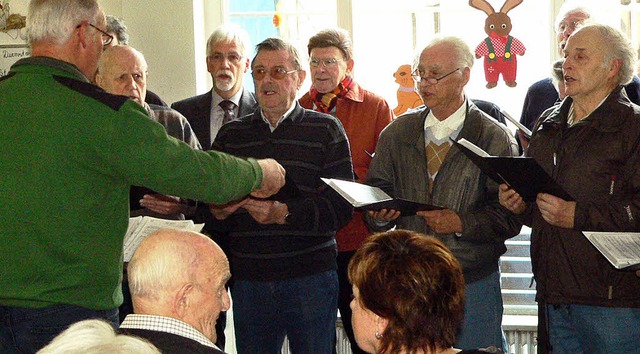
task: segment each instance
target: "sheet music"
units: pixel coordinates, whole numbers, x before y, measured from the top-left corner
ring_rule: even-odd
[[[640,233],[620,232],[603,232],[583,231],[583,233],[592,244],[617,268],[621,268],[640,263]]]

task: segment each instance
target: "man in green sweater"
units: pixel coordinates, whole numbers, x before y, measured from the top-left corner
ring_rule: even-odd
[[[35,352],[71,323],[87,318],[105,318],[117,324],[117,309],[121,302],[122,252],[123,237],[127,227],[129,211],[128,191],[131,185],[143,185],[161,193],[220,204],[239,199],[249,194],[258,197],[267,197],[277,192],[284,183],[284,169],[274,160],[239,159],[223,153],[198,151],[167,135],[163,127],[150,119],[142,106],[126,97],[110,95],[90,83],[104,45],[113,39],[105,31],[105,17],[96,0],[32,0],[29,6],[27,31],[33,57],[18,61],[6,76],[0,79],[0,140],[4,142],[0,155],[0,254],[0,353]]]

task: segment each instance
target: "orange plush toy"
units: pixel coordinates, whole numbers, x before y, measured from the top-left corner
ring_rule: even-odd
[[[422,105],[423,103],[418,93],[416,92],[415,83],[411,75],[411,65],[405,64],[400,66],[394,74],[395,82],[399,84],[400,86],[397,91],[397,97],[398,105],[393,110],[396,117],[404,113],[408,110]]]
[[[486,87],[490,89],[497,86],[497,82],[500,74],[508,87],[516,87],[517,62],[516,55],[524,55],[526,47],[517,39],[509,35],[512,28],[511,20],[507,14],[510,10],[519,5],[524,0],[506,0],[500,11],[496,13],[493,7],[485,0],[470,0],[469,5],[474,8],[484,11],[488,16],[485,22],[485,31],[488,36],[484,41],[479,44],[475,50],[476,58],[485,57],[484,63],[485,75],[487,83]]]

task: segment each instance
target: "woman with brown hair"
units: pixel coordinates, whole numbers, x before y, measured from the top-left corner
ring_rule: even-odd
[[[354,255],[349,266],[349,278],[353,285],[354,297],[351,306],[353,313],[352,322],[357,343],[364,350],[370,353],[502,353],[497,349],[467,350],[461,351],[452,347],[458,329],[462,321],[464,306],[464,281],[460,265],[448,249],[438,239],[415,232],[404,230],[396,230],[371,236]]]

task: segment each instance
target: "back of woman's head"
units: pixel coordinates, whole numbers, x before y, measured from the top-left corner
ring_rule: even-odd
[[[361,305],[375,314],[389,321],[380,339],[379,353],[397,352],[401,350],[411,353],[418,349],[433,350],[452,347],[456,332],[462,320],[464,305],[464,281],[460,265],[448,249],[436,238],[405,230],[396,230],[389,232],[376,234],[371,236],[354,255],[349,266],[349,278],[353,285],[358,288]]]

